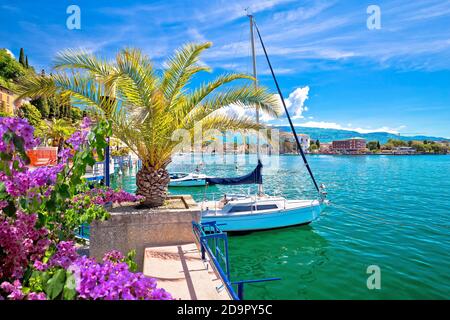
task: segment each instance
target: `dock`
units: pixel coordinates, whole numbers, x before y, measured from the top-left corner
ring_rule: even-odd
[[[200,250],[194,242],[189,244],[168,246],[149,247],[145,248],[143,274],[156,279],[158,286],[163,288],[170,292],[175,299],[188,300],[232,300],[220,276],[218,275],[210,261],[206,260],[202,260]]]

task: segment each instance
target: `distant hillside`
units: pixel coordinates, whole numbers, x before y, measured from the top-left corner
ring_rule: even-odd
[[[334,140],[346,139],[354,137],[360,137],[365,139],[368,141],[379,141],[383,144],[387,142],[389,138],[407,141],[412,140],[416,140],[421,141],[426,140],[441,141],[443,140],[450,141],[450,139],[446,139],[441,137],[425,136],[403,136],[385,132],[361,133],[355,131],[351,131],[335,129],[329,129],[295,126],[297,133],[301,133],[309,135],[311,139],[318,140],[322,142],[330,142]],[[290,126],[279,126],[278,129],[282,131],[291,132]]]

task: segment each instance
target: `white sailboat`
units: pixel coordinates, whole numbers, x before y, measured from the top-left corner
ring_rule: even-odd
[[[283,96],[277,82],[260,34],[258,28],[254,23],[253,16],[249,14],[253,64],[253,70],[254,78],[257,79],[255,50],[253,29],[256,29],[268,63],[292,130],[301,156],[318,192],[318,198],[306,200],[289,200],[283,197],[268,195],[263,192],[260,155],[259,148],[259,136],[257,140],[257,147],[258,165],[255,170],[246,176],[234,178],[205,178],[206,183],[211,184],[233,185],[254,183],[259,185],[257,195],[224,195],[222,199],[215,201],[202,201],[201,206],[202,213],[201,222],[216,222],[223,231],[249,231],[264,230],[299,225],[308,224],[316,220],[327,203],[325,190],[323,184],[319,187],[315,180],[299,142],[284,101]],[[259,123],[259,108],[256,106],[256,119]],[[257,86],[257,80],[254,85]]]
[[[208,178],[208,176],[204,174],[198,173],[197,173],[174,172],[169,174],[170,176],[169,187],[196,187],[205,186],[206,184],[206,178]]]

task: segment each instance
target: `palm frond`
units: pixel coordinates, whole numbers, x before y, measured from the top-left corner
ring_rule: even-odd
[[[91,73],[96,76],[106,77],[116,72],[114,66],[106,61],[98,58],[92,54],[86,51],[82,50],[67,49],[67,50],[58,53],[53,63],[55,69],[81,69]]]
[[[195,122],[199,121],[214,112],[228,106],[234,105],[246,109],[259,107],[264,112],[272,116],[278,116],[281,111],[279,100],[276,96],[267,92],[265,88],[260,87],[256,89],[252,86],[248,85],[241,87],[233,88],[221,93],[217,93],[203,104],[196,107],[191,110],[186,117],[185,126],[189,128],[194,125]]]
[[[27,97],[32,98],[36,98],[44,96],[51,96],[57,93],[59,89],[55,83],[53,78],[48,76],[32,75],[28,75],[21,78],[19,84],[17,85],[16,92],[19,96],[19,98],[25,98]]]
[[[186,45],[176,52],[174,56],[169,59],[167,63],[167,67],[164,72],[160,88],[161,92],[163,93],[168,107],[172,106],[172,101],[176,99],[177,96],[181,94],[182,89],[188,84],[193,75],[201,71],[209,71],[210,68],[196,65],[198,63],[200,54],[212,45],[209,41],[202,44],[193,44],[191,43]]]

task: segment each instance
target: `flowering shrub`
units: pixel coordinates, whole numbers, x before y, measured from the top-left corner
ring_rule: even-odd
[[[0,224],[0,279],[9,278],[21,278],[23,275],[28,263],[33,263],[41,259],[51,243],[48,237],[48,230],[44,228],[35,228],[37,218],[37,214],[28,214],[18,211],[16,214],[16,219],[7,216]]]
[[[109,203],[118,203],[133,202],[140,201],[144,199],[144,197],[134,195],[122,190],[118,190],[116,191],[109,187],[104,187],[102,188],[94,188],[82,193],[74,198],[75,202],[87,196],[94,204],[103,205]]]
[[[141,273],[133,273],[135,266],[132,253],[125,257],[117,251],[106,254],[102,264],[78,255],[73,241],[75,229],[81,224],[109,217],[103,205],[110,202],[118,203],[132,201],[139,201],[139,197],[120,191],[104,188],[88,190],[82,179],[88,165],[93,165],[98,160],[103,160],[103,151],[107,144],[106,137],[112,133],[109,124],[102,120],[90,129],[91,121],[85,117],[81,125],[81,129],[73,134],[66,142],[67,148],[62,148],[58,155],[60,161],[57,165],[29,170],[29,160],[26,151],[38,145],[39,141],[34,138],[34,130],[26,120],[15,118],[0,118],[0,299],[26,299],[31,300],[54,299],[171,299],[170,295],[162,289],[157,289],[155,280],[144,277]]]

